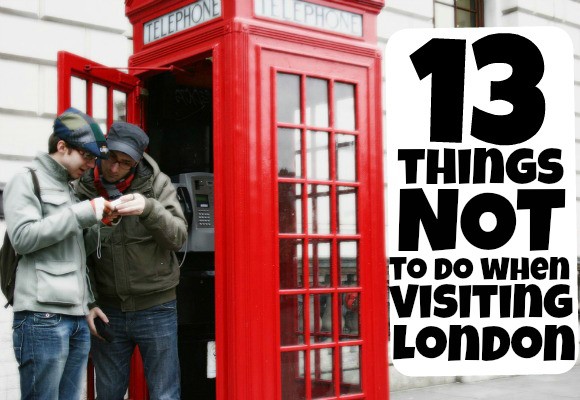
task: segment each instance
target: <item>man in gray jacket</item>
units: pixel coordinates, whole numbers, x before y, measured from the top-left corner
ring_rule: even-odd
[[[151,400],[180,398],[180,373],[177,338],[176,286],[179,282],[179,264],[175,253],[187,239],[187,224],[170,178],[161,172],[156,162],[144,152],[148,144],[148,137],[137,125],[117,121],[111,126],[106,141],[111,152],[109,159],[99,161],[94,169],[86,173],[79,181],[77,191],[80,197],[90,199],[101,196],[114,202],[116,220],[112,221],[107,237],[103,239],[100,258],[94,253],[89,260],[96,300],[88,321],[94,335],[98,334],[92,321],[97,317],[108,324],[113,335],[109,342],[93,338],[91,354],[95,366],[97,397],[109,400],[122,399],[128,387],[130,359],[137,344],[142,357]]]
[[[88,313],[88,304],[94,300],[87,279],[86,255],[97,248],[98,223],[107,204],[102,197],[89,201],[79,202],[69,182],[79,177],[87,170],[94,167],[97,157],[104,158],[108,153],[104,136],[97,124],[87,115],[71,108],[55,119],[53,132],[49,139],[49,154],[39,152],[32,165],[40,187],[40,201],[35,193],[31,172],[26,169],[16,174],[6,186],[3,194],[7,231],[17,253],[21,254],[16,275],[14,298],[13,345],[20,375],[21,399],[79,399],[82,392],[82,384],[90,347],[90,332],[85,317]]]

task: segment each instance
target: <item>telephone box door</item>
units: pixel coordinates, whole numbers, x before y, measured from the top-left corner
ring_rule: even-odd
[[[372,83],[380,64],[376,60],[362,59],[345,62],[284,54],[263,50],[261,71],[263,78],[262,101],[272,108],[262,116],[263,125],[269,130],[276,161],[278,220],[279,288],[278,293],[280,337],[280,399],[332,399],[346,396],[350,398],[381,399],[388,398],[386,338],[386,272],[383,235],[381,149],[376,147],[380,116],[374,107]]]
[[[57,63],[58,85],[58,114],[72,106],[92,116],[101,126],[104,133],[114,121],[125,121],[141,125],[141,115],[137,100],[139,95],[138,90],[139,80],[133,76],[113,68],[107,67],[95,62],[71,53],[60,51],[58,55]]]
[[[139,81],[136,77],[122,72],[114,68],[108,67],[71,53],[60,51],[58,55],[57,64],[58,86],[58,115],[70,107],[74,107],[92,116],[105,133],[114,121],[125,121],[141,125],[141,109],[139,101]],[[131,362],[131,371],[129,395],[133,399],[146,399],[148,395],[146,382],[143,376],[143,368],[139,351],[136,349]],[[94,399],[94,390],[92,382],[88,382],[88,399]],[[89,369],[93,368],[89,361]]]

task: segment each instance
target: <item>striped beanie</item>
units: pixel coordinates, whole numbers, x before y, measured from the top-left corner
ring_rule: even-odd
[[[58,116],[54,121],[53,130],[54,134],[71,146],[80,149],[87,151],[97,157],[106,159],[109,155],[109,151],[105,137],[97,123],[88,115],[76,109],[71,107]]]

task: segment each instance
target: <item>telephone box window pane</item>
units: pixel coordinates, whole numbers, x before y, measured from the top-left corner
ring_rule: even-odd
[[[356,292],[348,292],[346,293],[342,293],[341,298],[341,309],[343,326],[342,327],[341,341],[346,340],[359,339],[359,315],[360,297],[360,293]]]
[[[313,287],[330,287],[332,279],[331,256],[331,243],[327,241],[312,240],[309,244],[309,274],[311,282],[310,285]]]
[[[328,294],[320,294],[310,295],[310,322],[311,342],[327,342],[331,340],[332,326],[332,294]]]
[[[456,6],[462,8],[468,9],[471,10],[475,10],[475,0],[457,0],[456,2]]]
[[[327,185],[308,185],[308,229],[310,233],[326,234],[330,232],[330,187]]]
[[[341,395],[360,393],[362,392],[360,375],[361,377],[360,364],[360,346],[346,346],[341,348],[341,360],[340,362],[342,375],[341,386]]]
[[[301,120],[300,107],[300,77],[296,75],[281,73],[277,73],[277,80],[276,90],[277,94],[277,122],[299,124]]]
[[[456,27],[475,27],[476,25],[476,14],[468,11],[462,10],[457,9],[456,11],[457,15],[456,16],[457,20]]]
[[[301,139],[300,130],[294,129],[278,128],[278,174],[282,177],[301,177]]]
[[[356,130],[355,119],[355,96],[354,85],[342,83],[335,83],[335,109],[334,113],[335,117],[335,128],[343,130]]]
[[[304,351],[297,352],[281,352],[281,371],[282,383],[281,388],[282,396],[282,400],[302,400],[306,399],[306,396],[304,363],[305,353]]]
[[[303,287],[303,271],[302,262],[303,258],[302,249],[302,240],[290,239],[281,239],[279,247],[280,279],[280,289],[294,289]]]
[[[304,326],[303,321],[304,317],[303,312],[303,295],[282,295],[280,298],[280,323],[281,345],[286,346],[299,345],[304,344],[303,328]]]
[[[312,78],[307,78],[306,83],[306,124],[311,126],[324,127],[329,127],[329,112],[328,89],[328,82],[327,80]]]
[[[122,121],[126,121],[127,111],[127,93],[115,90],[113,92],[113,121],[115,122]]]
[[[87,81],[79,78],[73,77],[71,79],[71,105],[80,111],[86,113],[87,97]]]
[[[329,135],[327,132],[313,131],[308,131],[307,140],[307,177],[311,179],[322,180],[329,180]]]
[[[455,27],[454,12],[454,8],[443,4],[435,3],[434,10],[434,20],[436,28],[441,27]]]
[[[297,184],[279,183],[279,227],[280,233],[298,233],[302,232],[302,226],[301,189],[301,185]]]
[[[358,286],[358,247],[356,241],[340,241],[338,249],[339,253],[340,272],[341,280],[340,286],[344,287],[349,287]]]
[[[107,119],[107,88],[101,85],[93,84],[93,111],[92,115],[101,128],[103,132],[107,131],[106,123]]]
[[[349,181],[351,182],[356,181],[356,172],[357,168],[356,163],[356,144],[355,137],[352,135],[335,134],[336,160],[337,179],[341,181]]]
[[[357,231],[357,203],[356,188],[342,186],[338,188],[338,227],[339,233],[346,234],[355,234]]]
[[[335,395],[335,391],[333,381],[333,348],[324,348],[322,349],[315,349],[310,351],[310,371],[312,386],[312,399],[327,398]]]

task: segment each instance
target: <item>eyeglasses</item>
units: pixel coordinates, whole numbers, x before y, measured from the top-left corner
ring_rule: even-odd
[[[78,149],[79,148],[72,148],[77,151],[85,161],[96,161],[97,157],[90,153],[86,151]]]
[[[119,168],[124,170],[128,170],[136,166],[137,163],[131,160],[121,159],[119,159],[117,155],[115,153],[111,152],[110,151],[109,157],[107,161],[111,162],[113,164],[118,164]]]

